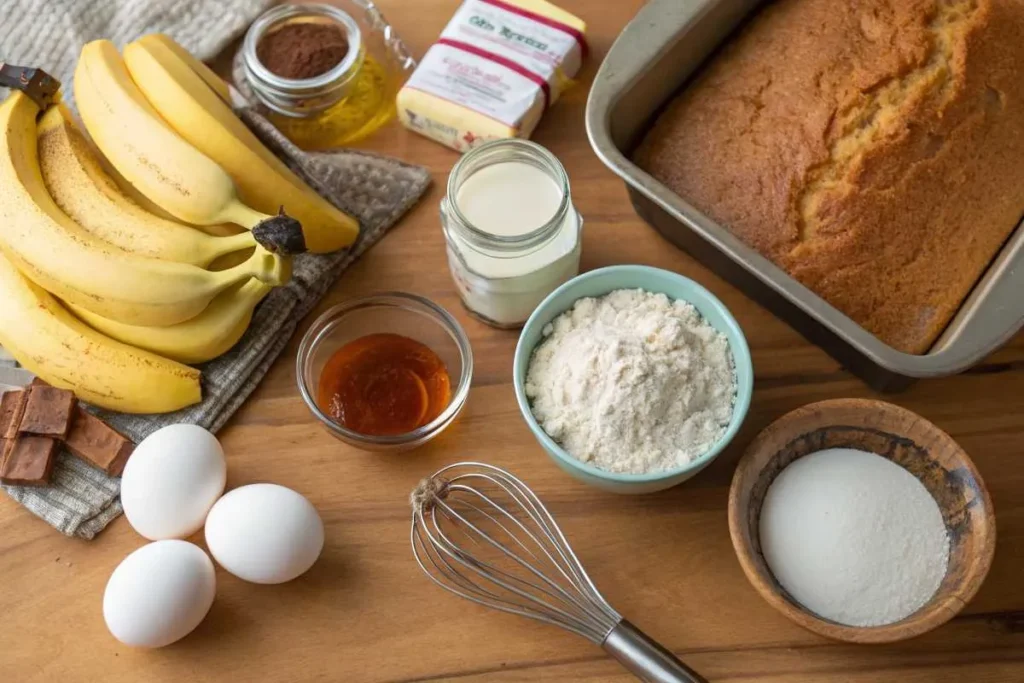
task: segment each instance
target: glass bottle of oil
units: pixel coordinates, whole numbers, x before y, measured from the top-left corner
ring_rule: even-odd
[[[242,64],[248,84],[257,98],[267,108],[266,116],[285,135],[301,148],[312,150],[342,146],[365,138],[390,120],[395,115],[395,96],[414,64],[404,46],[389,28],[374,5],[363,0],[347,0],[352,15],[333,5],[282,5],[265,12],[250,27],[242,47]],[[291,22],[318,22],[335,24],[346,36],[350,50],[340,63],[321,75],[305,79],[284,78],[272,72],[258,59],[257,47],[264,36]]]

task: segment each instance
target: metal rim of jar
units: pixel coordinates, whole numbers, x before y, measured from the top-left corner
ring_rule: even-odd
[[[360,27],[352,17],[337,7],[321,4],[288,4],[275,7],[265,12],[256,19],[247,31],[243,44],[243,63],[246,76],[256,96],[273,111],[288,116],[304,116],[322,111],[337,103],[347,92],[361,69],[365,54]],[[256,51],[260,41],[269,30],[288,20],[306,16],[325,17],[334,21],[344,30],[349,44],[349,50],[344,59],[325,73],[309,79],[290,79],[273,74],[259,59]],[[297,113],[294,100],[313,96],[326,97],[325,102],[321,105]]]
[[[467,152],[455,165],[449,175],[441,211],[449,220],[443,221],[447,229],[450,224],[456,226],[458,236],[471,246],[498,252],[506,252],[507,256],[491,255],[500,258],[512,258],[539,248],[555,237],[565,220],[572,206],[569,178],[562,164],[549,150],[532,141],[515,138],[509,138],[487,142]],[[558,185],[562,194],[560,203],[555,213],[547,223],[528,233],[512,236],[500,236],[481,230],[473,225],[460,210],[457,200],[457,193],[464,181],[474,173],[489,166],[513,161],[527,163],[547,172]]]

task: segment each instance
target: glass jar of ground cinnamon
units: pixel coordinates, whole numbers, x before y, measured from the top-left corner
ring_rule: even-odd
[[[340,27],[330,23],[310,22],[291,22],[265,34],[256,44],[257,58],[272,73],[283,78],[295,80],[306,80],[321,76],[343,62],[350,52],[347,32]]]
[[[305,149],[320,149],[345,144],[364,137],[391,118],[394,112],[394,95],[398,86],[388,59],[367,50],[368,32],[375,29],[366,21],[358,21],[338,6],[313,4],[289,4],[271,8],[251,25],[242,47],[242,63],[245,76],[255,96],[265,107],[268,118],[292,141]],[[371,3],[366,7],[352,1],[353,9],[376,12]]]

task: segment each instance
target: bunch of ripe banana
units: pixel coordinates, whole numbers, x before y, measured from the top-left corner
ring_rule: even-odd
[[[226,83],[166,36],[150,34],[126,46],[123,57],[110,41],[94,41],[83,48],[74,78],[74,92],[88,139],[55,94],[58,84],[40,71],[0,65],[0,80],[16,87],[0,107],[0,344],[30,371],[100,407],[132,413],[170,412],[197,402],[201,399],[200,372],[186,364],[203,363],[228,351],[248,328],[255,307],[272,288],[290,279],[290,255],[307,249],[321,254],[350,245],[358,234],[358,223],[320,197],[268,150],[231,111]]]

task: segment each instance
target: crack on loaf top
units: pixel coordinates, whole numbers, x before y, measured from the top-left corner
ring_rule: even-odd
[[[797,248],[816,237],[821,221],[819,214],[825,195],[831,190],[845,183],[848,174],[865,152],[889,135],[901,125],[900,112],[911,99],[923,93],[937,93],[936,106],[942,109],[954,95],[954,45],[978,7],[976,0],[940,2],[928,26],[931,43],[930,51],[921,65],[903,74],[895,74],[862,91],[852,104],[836,111],[830,124],[837,132],[828,145],[826,158],[807,169],[802,187],[795,194],[793,201],[797,224]]]

